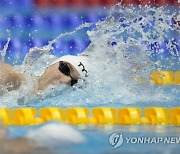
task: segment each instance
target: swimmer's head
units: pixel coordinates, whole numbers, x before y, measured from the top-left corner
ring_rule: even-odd
[[[80,74],[80,78],[85,79],[88,75],[88,62],[87,57],[83,56],[77,56],[68,55],[64,56],[60,58],[55,60],[52,64],[54,64],[61,61],[67,62],[71,64],[78,72]]]
[[[68,56],[64,56],[56,60],[48,67],[47,67],[45,71],[39,79],[38,82],[38,88],[39,90],[43,90],[44,89],[50,85],[58,85],[62,83],[67,84],[72,86],[73,85],[81,78],[84,79],[88,76],[87,64],[86,57],[82,56],[76,56],[66,55]]]

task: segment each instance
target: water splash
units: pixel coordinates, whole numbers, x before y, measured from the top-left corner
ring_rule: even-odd
[[[4,59],[9,45],[11,39],[10,38],[9,36],[7,40],[7,41],[2,50],[1,52],[0,50],[0,55],[2,59],[2,62],[6,61]]]
[[[36,72],[37,68],[42,68],[41,72],[56,58],[48,52],[53,49],[53,44],[59,39],[68,35],[72,35],[82,28],[93,26],[89,24],[82,25],[73,31],[73,32],[62,34],[53,40],[47,45],[42,48],[32,48],[26,57],[21,68],[27,69],[27,66],[32,74],[26,77],[31,80],[28,85],[24,86],[17,92],[11,92],[10,94],[14,100],[20,100],[17,102],[30,102],[25,105],[36,106],[43,106],[47,105],[60,106],[75,106],[79,105],[96,106],[100,104],[108,105],[110,103],[125,104],[142,102],[146,103],[155,102],[167,102],[180,101],[178,97],[179,90],[179,86],[156,86],[149,82],[149,75],[153,70],[162,69],[171,69],[175,70],[180,68],[179,57],[179,47],[177,39],[179,39],[179,30],[177,25],[173,24],[173,19],[177,12],[171,12],[166,8],[162,7],[156,8],[152,8],[148,6],[142,7],[124,7],[118,4],[112,8],[108,17],[103,21],[99,21],[93,30],[87,32],[90,39],[91,43],[83,53],[89,56],[91,67],[89,71],[89,77],[86,84],[80,82],[73,88],[63,85],[60,87],[54,87],[42,93],[39,93],[39,98],[31,98],[29,101],[30,95],[24,99],[24,95],[28,94],[29,90],[36,81],[32,77],[33,73],[41,74],[40,71]],[[10,102],[10,98],[4,96],[3,100]],[[140,78],[138,82],[135,79]]]
[[[97,23],[96,28],[88,33],[92,44],[86,49],[85,54],[90,56],[92,67],[90,74],[92,74],[88,81],[89,83],[82,91],[80,90],[73,93],[70,93],[69,102],[95,102],[98,104],[106,104],[106,102],[116,102],[124,104],[143,102],[145,103],[154,101],[161,102],[170,102],[177,98],[179,87],[163,87],[155,86],[149,82],[149,74],[154,70],[162,68],[162,60],[166,59],[166,56],[155,60],[155,55],[163,54],[167,54],[167,50],[163,48],[155,49],[149,49],[149,44],[160,44],[170,36],[166,33],[175,32],[177,33],[170,38],[173,40],[180,35],[179,34],[178,28],[170,24],[170,22],[176,13],[169,14],[163,7],[157,8],[146,7],[132,8],[134,7],[125,8],[120,5],[115,5],[112,9],[109,16],[105,21]],[[173,63],[170,59],[166,65],[165,64],[167,70],[171,67],[175,69],[179,69],[179,50],[177,49],[178,52],[171,56],[178,60]],[[138,77],[142,78],[140,82],[135,81]],[[74,95],[81,95],[80,99]],[[175,64],[178,68],[174,68]],[[62,102],[63,98],[60,99]],[[179,102],[178,98],[176,101]],[[68,100],[66,99],[64,103]],[[173,47],[171,47],[172,51]]]

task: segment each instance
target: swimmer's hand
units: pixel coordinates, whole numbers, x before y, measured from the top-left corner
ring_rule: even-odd
[[[20,105],[24,105],[25,103],[25,98],[23,97],[17,99],[17,104]]]

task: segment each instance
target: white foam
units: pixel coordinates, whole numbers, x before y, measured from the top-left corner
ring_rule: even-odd
[[[73,144],[79,144],[85,142],[85,137],[77,130],[71,126],[66,124],[53,123],[49,123],[39,127],[41,128],[34,129],[28,132],[29,133],[25,136],[30,140],[34,141],[40,146],[58,146],[56,147],[67,146]]]

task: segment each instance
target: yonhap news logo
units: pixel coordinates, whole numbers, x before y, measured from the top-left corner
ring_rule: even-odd
[[[109,137],[109,143],[111,147],[115,149],[120,147],[121,145],[122,147],[123,142],[129,144],[161,144],[159,143],[168,144],[180,144],[180,137],[170,136],[156,137],[158,136],[154,137],[147,137],[143,136],[139,137],[137,136],[125,137],[124,136],[122,132],[116,132],[112,133]]]
[[[112,148],[116,148],[120,147],[123,143],[123,137],[121,132],[117,133],[112,133],[109,138],[109,144],[110,144]]]

